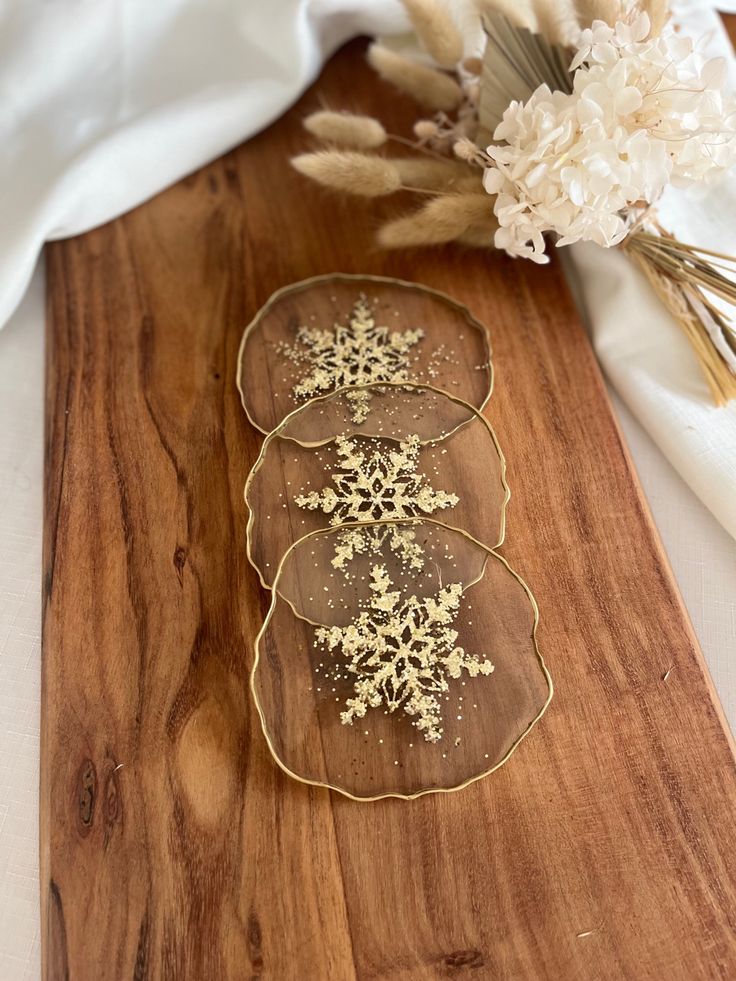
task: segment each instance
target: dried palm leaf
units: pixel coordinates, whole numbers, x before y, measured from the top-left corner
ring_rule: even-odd
[[[516,27],[503,15],[491,12],[484,15],[483,25],[487,40],[481,83],[479,118],[482,131],[490,137],[501,120],[505,111],[512,101],[525,101],[541,84],[546,84],[553,90],[572,92],[572,75],[569,71],[570,54],[566,49],[523,27]]]

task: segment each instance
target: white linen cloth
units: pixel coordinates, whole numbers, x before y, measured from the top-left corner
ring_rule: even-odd
[[[343,41],[358,33],[396,32],[406,25],[398,0],[274,0],[264,3],[242,0],[119,0],[97,4],[84,0],[57,0],[53,2],[0,0],[0,326],[5,322],[21,299],[44,241],[76,234],[122,213],[261,128],[279,115],[317,74],[324,58]],[[712,407],[693,353],[638,272],[617,254],[578,246],[572,256],[584,273],[581,280],[599,359],[620,395],[681,475],[732,535],[736,535],[736,403],[719,410]],[[726,251],[736,251],[736,196],[732,179],[695,203],[680,194],[670,194],[660,210],[662,221],[680,235]],[[693,33],[709,32],[713,53],[730,52],[729,43],[715,14],[703,0],[677,3],[678,19]],[[468,0],[453,0],[461,8]]]
[[[42,425],[43,405],[43,281],[40,269],[18,310],[44,240],[80,233],[121,213],[271,122],[318,72],[323,59],[348,36],[400,29],[404,21],[394,0],[269,0],[157,0],[109,0],[105,4],[81,0],[0,0],[0,325],[12,319],[0,336],[0,979],[35,979],[39,976],[38,853],[38,730],[40,673]],[[732,727],[736,728],[736,666],[733,661],[736,617],[736,545],[671,468],[638,424],[643,426],[724,527],[736,535],[736,407],[713,409],[686,341],[622,257],[582,247],[574,252],[597,350],[607,374],[640,422],[618,405],[621,420],[677,578]],[[699,227],[686,201],[673,229],[683,237],[734,249],[736,205],[732,183],[701,211],[707,227]],[[724,42],[714,16],[692,2],[683,13],[701,31],[712,25],[716,44]]]

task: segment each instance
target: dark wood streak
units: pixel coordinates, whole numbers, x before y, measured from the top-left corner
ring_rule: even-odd
[[[45,909],[46,913],[46,949],[48,953],[47,969],[48,975],[56,981],[69,981],[70,977],[64,914],[61,896],[58,886],[51,879],[48,884],[48,891]]]
[[[149,974],[148,968],[149,956],[150,934],[150,918],[148,906],[147,905],[141,922],[138,937],[135,960],[133,971],[133,981],[147,981]]]
[[[79,809],[78,813],[79,821],[79,833],[84,836],[88,833],[93,823],[97,794],[97,776],[94,764],[90,759],[84,759],[79,769],[78,790]]]

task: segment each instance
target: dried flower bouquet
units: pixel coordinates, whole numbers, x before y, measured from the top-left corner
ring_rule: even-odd
[[[501,249],[514,256],[546,263],[549,239],[559,247],[587,240],[605,248],[620,247],[638,264],[692,343],[718,405],[736,397],[735,262],[730,257],[675,240],[657,222],[655,206],[667,185],[685,186],[713,179],[736,162],[736,103],[724,97],[725,64],[722,59],[706,60],[697,44],[675,31],[663,0],[580,0],[576,2],[477,0],[459,25],[458,8],[438,0],[403,0],[423,50],[411,59],[377,42],[369,48],[368,59],[378,74],[412,96],[432,114],[415,122],[413,138],[389,134],[377,119],[325,109],[306,118],[304,126],[328,148],[293,158],[295,168],[323,185],[352,194],[377,197],[408,189],[423,197],[422,206],[385,224],[377,234],[383,247],[400,248],[453,241]],[[391,143],[406,145],[412,152],[391,158],[378,152]]]

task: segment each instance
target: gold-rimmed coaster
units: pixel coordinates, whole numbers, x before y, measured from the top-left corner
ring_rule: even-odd
[[[460,396],[479,410],[486,404],[492,389],[491,351],[487,332],[465,307],[444,294],[419,284],[377,276],[330,274],[292,284],[274,293],[244,332],[239,352],[237,382],[243,405],[251,423],[263,433],[270,433],[292,410],[312,398],[349,385],[406,381],[429,384]],[[359,421],[370,408],[355,403],[355,421]]]
[[[390,796],[409,798],[432,792],[456,790],[487,774],[505,762],[546,709],[552,694],[551,680],[535,641],[539,613],[530,590],[502,557],[462,531],[430,519],[353,525],[362,532],[375,531],[378,545],[353,559],[348,575],[335,574],[330,562],[339,528],[313,532],[292,545],[279,565],[268,614],[257,640],[251,686],[267,742],[279,766],[298,780],[332,788],[361,801]],[[421,544],[426,560],[416,571],[395,546],[395,535],[409,532]]]
[[[281,557],[296,539],[316,529],[352,522],[428,516],[441,517],[495,548],[502,543],[505,529],[505,510],[510,494],[505,477],[505,462],[492,427],[471,404],[429,386],[389,383],[346,388],[319,398],[294,411],[267,437],[246,484],[245,496],[250,512],[247,533],[248,554],[265,587],[270,587]],[[370,537],[355,530],[336,537],[333,569],[342,569],[354,551],[372,547]],[[371,408],[361,421],[354,422],[356,399]],[[421,561],[416,544],[404,543],[415,564]]]

